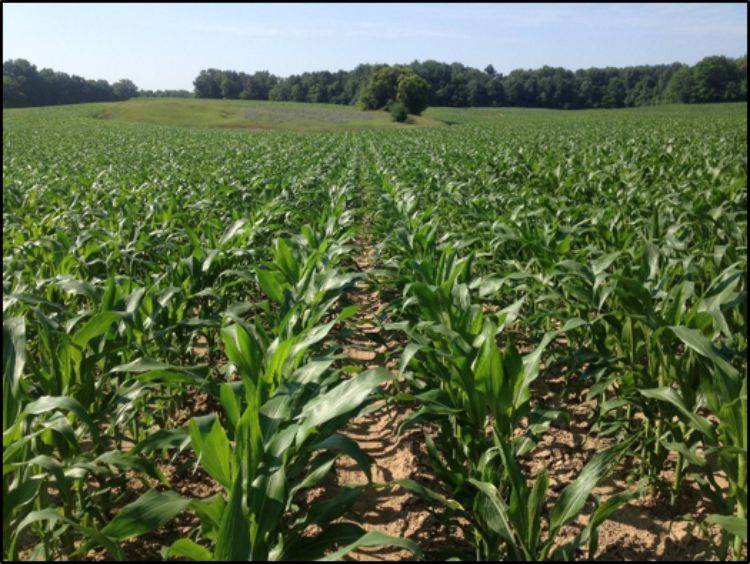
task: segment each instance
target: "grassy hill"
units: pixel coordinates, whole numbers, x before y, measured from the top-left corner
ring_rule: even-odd
[[[389,113],[382,111],[362,111],[354,107],[325,104],[259,101],[162,98],[136,98],[129,101],[96,105],[90,115],[102,119],[187,127],[227,128],[257,130],[314,131],[318,132],[389,128],[398,129],[444,125],[439,120],[421,116],[411,116],[406,124],[393,122]]]
[[[351,106],[309,103],[179,98],[137,98],[124,102],[111,102],[28,108],[3,109],[3,117],[5,125],[17,122],[29,125],[38,121],[45,122],[74,119],[75,123],[82,124],[81,119],[113,124],[146,124],[175,127],[243,131],[331,132],[378,130],[383,131],[411,131],[442,126],[456,126],[547,127],[569,123],[593,122],[632,123],[640,121],[673,120],[686,115],[721,117],[743,115],[746,111],[746,103],[707,104],[701,105],[661,105],[635,108],[611,109],[565,110],[530,108],[470,108],[430,107],[420,116],[410,116],[407,123],[395,123],[387,111],[363,111]]]

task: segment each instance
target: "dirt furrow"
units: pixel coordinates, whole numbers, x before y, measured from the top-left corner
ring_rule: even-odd
[[[373,458],[372,478],[377,484],[407,478],[430,483],[435,481],[430,472],[422,437],[427,427],[415,426],[398,435],[399,426],[411,412],[411,408],[402,403],[390,402],[377,411],[353,420],[343,434],[354,440]],[[353,509],[355,517],[363,528],[413,540],[427,553],[446,551],[456,555],[456,543],[460,544],[459,532],[450,530],[436,519],[425,501],[397,486],[383,488],[369,488],[364,490]],[[357,315],[349,319],[349,325],[354,331],[343,350],[353,362],[361,364],[365,368],[386,367],[395,373],[399,359],[391,354],[405,344],[390,335],[385,335],[376,320],[384,305],[379,292],[366,277],[357,283],[356,289],[349,296],[350,302],[362,305]],[[338,486],[367,484],[367,478],[351,458],[342,457],[336,465],[336,482]],[[349,555],[353,560],[408,560],[414,557],[407,551],[392,547],[383,547],[372,549],[363,549]],[[358,253],[353,257],[359,270],[366,274],[375,267],[376,255],[369,234],[362,234],[355,241]]]

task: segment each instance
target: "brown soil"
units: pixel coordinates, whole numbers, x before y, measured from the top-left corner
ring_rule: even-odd
[[[172,460],[164,461],[157,466],[168,481],[171,489],[185,498],[198,500],[206,498],[223,491],[221,485],[208,475],[197,463],[194,452],[189,446]],[[163,547],[168,547],[175,541],[181,538],[185,538],[201,524],[197,516],[193,511],[184,511],[166,524],[147,534],[124,541],[121,545],[127,560],[138,561],[149,561],[162,560],[161,551]],[[223,413],[218,402],[205,392],[201,391],[191,385],[187,389],[188,401],[175,414],[172,420],[171,428],[185,427],[191,417],[205,415],[213,412],[219,414]],[[111,512],[113,517],[125,506],[134,501],[148,489],[139,475],[138,480],[134,477],[127,482],[126,496],[118,502]],[[103,561],[112,559],[112,555],[103,548],[98,548],[88,552],[83,560]],[[159,482],[146,476],[147,485],[161,490],[165,489]],[[117,495],[121,492],[114,490],[111,495]],[[129,476],[136,475],[130,470]]]
[[[355,520],[366,530],[376,530],[393,536],[409,538],[417,543],[427,555],[441,553],[463,556],[471,555],[470,549],[463,539],[460,530],[453,530],[438,521],[427,502],[398,486],[364,489],[353,509]],[[416,425],[399,435],[398,427],[413,409],[401,403],[389,403],[373,413],[353,420],[343,434],[356,441],[376,461],[371,469],[373,482],[380,483],[407,478],[430,484],[437,481],[431,473],[422,435],[430,430],[424,425]],[[348,325],[355,329],[344,349],[354,364],[359,364],[366,368],[385,366],[395,374],[399,360],[394,352],[405,344],[401,339],[385,333],[374,321],[384,306],[378,290],[371,288],[366,280],[359,280],[355,291],[348,296],[349,300],[362,306],[357,315],[348,320]],[[336,488],[346,485],[365,485],[368,479],[351,458],[343,457],[337,461],[334,484],[328,484],[325,491],[318,495],[332,495]],[[400,548],[384,546],[359,550],[350,554],[348,560],[408,560],[413,558],[410,552]],[[353,258],[359,270],[366,273],[374,267],[375,252],[367,235],[362,235],[355,242],[362,251]]]
[[[576,558],[616,561],[665,560],[686,561],[700,559],[712,559],[711,547],[694,524],[678,519],[681,515],[690,514],[700,519],[711,512],[711,504],[695,484],[684,483],[681,494],[674,507],[670,506],[669,497],[659,493],[647,493],[627,504],[611,515],[599,528],[599,547],[596,555],[590,555],[584,546]],[[547,468],[550,475],[550,487],[558,495],[566,485],[576,479],[581,469],[596,452],[613,444],[610,438],[599,439],[590,435],[588,417],[594,407],[594,402],[585,401],[586,389],[577,393],[565,390],[565,376],[547,377],[543,374],[535,385],[531,397],[537,397],[548,407],[565,408],[571,415],[570,425],[551,427],[536,446],[522,461],[527,477],[534,479],[541,468]],[[594,493],[602,502],[612,495],[637,489],[627,478],[634,461],[624,459],[610,477],[594,489]],[[564,544],[572,539],[588,521],[594,503],[589,501],[584,512],[573,524],[563,527],[557,545]],[[671,469],[663,473],[664,479],[672,479]],[[670,457],[667,462],[669,469],[674,467],[674,458]],[[719,530],[714,527],[711,532],[718,536]],[[549,501],[548,508],[554,504],[554,499]]]

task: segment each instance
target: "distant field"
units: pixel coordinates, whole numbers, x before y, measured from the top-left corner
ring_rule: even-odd
[[[90,116],[102,119],[187,127],[232,128],[254,130],[275,130],[319,132],[387,128],[400,129],[418,126],[444,125],[437,120],[425,117],[411,117],[407,124],[395,123],[386,111],[362,111],[350,106],[285,102],[221,100],[141,98],[118,103],[98,104]]]
[[[591,121],[599,123],[603,121],[610,122],[625,120],[632,123],[634,119],[644,119],[649,120],[662,118],[671,119],[683,116],[715,118],[720,117],[730,118],[746,107],[746,102],[735,103],[690,105],[672,104],[633,108],[611,109],[563,110],[536,108],[471,108],[429,107],[422,117],[451,125],[471,124],[476,125],[501,125],[510,121],[517,122],[512,125],[522,125],[531,124],[536,125],[540,122],[572,122]]]
[[[140,98],[122,102],[98,103],[3,110],[5,122],[23,121],[27,125],[41,119],[45,121],[74,118],[79,125],[85,123],[79,118],[93,118],[99,121],[124,122],[189,128],[226,129],[242,131],[334,132],[377,130],[406,131],[417,129],[461,125],[515,127],[536,127],[542,124],[606,123],[668,120],[688,116],[695,118],[702,116],[709,120],[721,117],[729,119],[746,111],[746,103],[691,105],[664,105],[624,109],[563,110],[532,108],[468,108],[430,107],[420,116],[411,116],[406,124],[394,122],[386,111],[363,111],[351,106],[288,102],[162,98]]]

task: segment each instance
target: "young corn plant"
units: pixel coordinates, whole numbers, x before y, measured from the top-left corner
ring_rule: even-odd
[[[108,363],[89,349],[92,340],[102,339],[94,349],[106,350],[107,339],[102,338],[121,317],[110,311],[92,318],[69,337],[67,333],[49,330],[50,343],[55,342],[57,347],[76,347],[61,362],[61,374],[71,376],[60,381],[62,394],[37,396],[29,375],[48,366],[28,354],[24,342],[26,337],[23,316],[4,320],[4,481],[4,553],[11,558],[17,558],[19,540],[24,529],[30,526],[40,540],[32,552],[48,559],[62,553],[72,556],[82,555],[96,543],[106,546],[114,556],[122,556],[115,537],[106,526],[113,501],[109,491],[128,482],[127,472],[136,471],[146,487],[150,487],[142,477],[147,475],[165,485],[167,480],[151,460],[141,455],[136,449],[125,452],[113,446],[108,423],[111,414],[98,410],[99,401],[108,406],[104,389],[97,400],[79,393],[83,381],[94,376],[88,372]],[[111,381],[109,376],[101,378],[101,387]],[[77,550],[74,542],[81,538],[85,540]],[[127,398],[114,394],[110,400]],[[121,413],[128,414],[127,407]]]
[[[603,503],[597,501],[587,523],[573,539],[564,545],[559,543],[558,535],[562,527],[578,518],[597,483],[606,476],[613,463],[625,449],[623,445],[617,445],[594,455],[584,467],[576,479],[564,488],[549,511],[544,510],[550,496],[548,472],[543,468],[532,487],[528,487],[510,446],[495,435],[496,446],[486,452],[481,462],[482,480],[471,479],[470,483],[479,491],[471,511],[483,559],[497,560],[506,559],[521,561],[573,560],[580,545],[587,544],[589,558],[593,558],[598,548],[597,528],[615,511],[624,504],[638,496],[637,491],[612,496]],[[546,535],[542,537],[542,518],[548,524]]]
[[[460,517],[469,524],[464,533],[475,547],[477,559],[535,560],[548,558],[561,527],[578,516],[595,485],[606,475],[613,461],[624,449],[621,445],[592,459],[575,482],[567,487],[548,517],[550,528],[545,540],[541,540],[539,523],[543,506],[549,495],[546,471],[529,492],[515,459],[532,449],[536,438],[561,413],[539,407],[530,410],[531,385],[539,373],[540,356],[548,344],[562,332],[586,325],[582,319],[570,319],[560,330],[547,332],[535,351],[523,358],[509,339],[503,352],[494,339],[518,315],[523,299],[494,314],[486,314],[474,294],[483,282],[470,280],[473,255],[462,258],[449,246],[437,249],[434,229],[425,232],[425,226],[404,222],[389,250],[403,253],[397,263],[404,290],[402,312],[410,321],[390,325],[405,331],[410,341],[404,352],[400,371],[410,368],[408,382],[420,392],[398,394],[396,398],[420,402],[420,408],[402,424],[402,429],[420,420],[432,420],[441,428],[435,441],[428,435],[424,436],[434,474],[452,491],[449,499],[412,480],[397,481],[401,486],[443,507],[447,517]],[[638,494],[622,494],[597,507],[589,525],[567,546],[556,550],[554,557],[570,557],[583,542],[596,553],[596,528],[612,512]],[[528,416],[531,422],[526,436],[513,436],[522,419]],[[402,217],[405,209],[396,207],[394,218]],[[416,229],[412,238],[407,225]],[[485,432],[491,427],[491,439]]]
[[[350,510],[361,487],[347,487],[333,500],[317,500],[303,511],[299,507],[299,496],[322,481],[342,453],[352,457],[371,481],[371,459],[356,443],[337,432],[363,409],[379,386],[392,377],[386,369],[367,370],[348,380],[342,380],[339,372],[329,368],[334,358],[304,360],[307,350],[325,335],[330,326],[312,328],[291,339],[277,341],[274,346],[261,350],[253,331],[236,322],[221,330],[227,355],[240,374],[240,382],[222,384],[220,394],[227,428],[215,416],[190,421],[191,443],[205,471],[224,487],[228,501],[219,495],[193,506],[202,520],[202,536],[212,543],[210,550],[190,539],[180,539],[170,547],[168,554],[200,560],[253,560],[319,558],[336,545],[345,545],[346,551],[374,544],[393,544],[420,553],[411,541],[366,532],[354,523],[333,523]],[[321,526],[320,533],[313,537],[302,534],[312,525]]]
[[[742,374],[725,359],[718,348],[698,330],[682,326],[674,326],[669,329],[688,349],[680,363],[681,367],[692,366],[699,371],[698,389],[702,398],[700,411],[706,411],[713,417],[713,421],[698,412],[698,405],[692,408],[683,387],[675,388],[669,386],[640,390],[644,397],[658,401],[666,407],[668,415],[679,420],[661,439],[662,446],[678,454],[676,477],[682,478],[684,474],[695,480],[712,503],[716,512],[706,517],[706,523],[718,524],[724,531],[721,541],[715,548],[720,559],[726,559],[730,545],[734,560],[741,560],[743,547],[747,541],[747,367]],[[729,484],[729,489],[721,488],[715,477],[720,473],[725,476]]]
[[[318,500],[301,512],[295,496],[318,484],[331,469],[337,457],[344,453],[355,459],[369,477],[369,459],[354,442],[335,432],[351,417],[355,416],[370,393],[390,376],[383,371],[369,371],[317,395],[311,401],[309,388],[315,381],[309,381],[308,386],[292,391],[300,384],[293,379],[279,388],[262,407],[250,402],[233,425],[234,448],[216,419],[204,437],[194,420],[191,424],[192,443],[201,458],[201,466],[226,488],[229,502],[215,513],[221,517],[213,520],[204,515],[203,526],[207,536],[215,538],[213,559],[293,559],[322,557],[323,551],[336,545],[370,541],[362,529],[352,524],[336,524],[331,522],[348,512],[361,488],[346,488],[333,500]],[[303,532],[313,523],[322,527],[319,537],[304,536]],[[393,543],[415,549],[414,545],[394,539]]]

